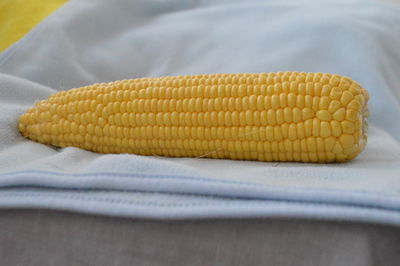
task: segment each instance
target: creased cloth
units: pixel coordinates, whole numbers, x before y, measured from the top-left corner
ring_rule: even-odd
[[[48,208],[109,215],[152,218],[258,217],[292,217],[346,220],[400,224],[400,7],[373,1],[185,1],[174,0],[142,1],[71,0],[43,22],[24,38],[0,55],[0,208]],[[94,83],[139,77],[209,73],[266,72],[285,70],[334,73],[350,77],[362,84],[370,93],[369,141],[365,150],[357,159],[348,163],[328,164],[274,163],[186,158],[168,158],[119,154],[102,155],[71,147],[60,149],[40,144],[23,138],[17,130],[18,117],[36,102],[57,91]]]

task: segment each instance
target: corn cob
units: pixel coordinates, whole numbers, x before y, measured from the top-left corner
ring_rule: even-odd
[[[151,155],[181,157],[199,157],[270,161],[331,162],[340,162],[353,159],[363,150],[367,140],[368,92],[350,78],[330,74],[295,72],[278,72],[276,73],[244,74],[217,74],[135,79],[95,84],[53,94],[48,99],[39,102],[20,117],[19,129],[23,136],[42,143],[62,147],[73,146],[100,153],[132,153],[142,155]]]

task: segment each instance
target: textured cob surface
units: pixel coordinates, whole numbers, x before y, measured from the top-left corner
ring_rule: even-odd
[[[39,102],[20,117],[19,129],[23,136],[41,143],[62,147],[72,146],[101,153],[126,153],[178,157],[201,157],[269,161],[340,162],[355,158],[363,149],[367,141],[368,92],[350,78],[330,74],[295,72],[278,72],[276,73],[244,74],[219,74],[176,76],[153,78],[143,78],[95,84],[56,93]]]

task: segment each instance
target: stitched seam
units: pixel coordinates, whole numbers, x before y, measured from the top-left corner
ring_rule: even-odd
[[[153,179],[176,180],[188,182],[204,182],[216,184],[220,183],[225,184],[233,185],[237,187],[247,187],[259,189],[262,187],[282,191],[305,192],[301,190],[307,190],[307,192],[334,192],[348,195],[352,195],[356,194],[380,197],[387,199],[399,201],[397,197],[389,196],[386,194],[377,192],[361,190],[353,190],[349,191],[338,189],[330,189],[324,188],[318,189],[303,187],[280,187],[276,186],[237,181],[223,180],[214,180],[210,178],[206,178],[190,176],[177,176],[149,174],[114,173],[101,172],[95,173],[61,173],[41,171],[19,171],[15,172],[0,174],[0,177],[12,177],[16,175],[24,174],[33,174],[31,175],[40,174],[54,176],[81,177],[81,176],[88,177],[98,177],[96,176],[110,177],[122,179],[134,178],[141,179]],[[28,175],[24,177],[29,177]]]
[[[164,192],[133,190],[116,190],[110,189],[90,188],[86,189],[72,188],[60,189],[56,187],[46,186],[33,186],[29,187],[25,186],[22,188],[42,188],[52,190],[50,193],[54,193],[59,192],[69,193],[69,191],[73,191],[73,193],[82,193],[95,191],[98,192],[115,192],[128,194],[129,193],[140,193],[144,194],[165,195],[171,195],[175,196],[179,195],[186,196],[194,198],[217,199],[217,200],[221,199],[236,200],[236,201],[240,200],[244,202],[261,201],[259,202],[265,201],[263,202],[273,201],[278,202],[305,203],[324,205],[349,206],[365,208],[376,209],[382,209],[395,211],[399,211],[399,208],[382,206],[365,203],[352,203],[340,201],[317,200],[303,199],[295,199],[273,198],[264,198],[258,197],[251,198],[232,196],[226,196],[210,195],[199,193],[190,193],[180,192],[176,193],[170,192]],[[0,191],[0,193],[11,193],[6,191]],[[6,189],[14,188],[17,186],[11,187],[11,186]],[[15,192],[18,193],[24,193],[22,192]],[[184,205],[178,205],[181,206],[186,206]]]
[[[240,205],[253,206],[274,205],[278,204],[289,203],[295,205],[323,206],[328,207],[336,206],[339,207],[344,207],[354,209],[362,209],[383,211],[400,212],[396,209],[386,208],[377,208],[373,206],[359,206],[351,205],[331,204],[316,202],[295,202],[288,200],[260,201],[256,202],[252,201],[229,202],[217,203],[213,202],[207,203],[173,204],[164,204],[156,202],[132,201],[134,200],[120,199],[105,198],[95,197],[85,197],[68,194],[69,195],[58,195],[54,194],[46,195],[41,195],[37,193],[25,193],[1,192],[0,197],[14,197],[21,198],[25,197],[48,198],[62,198],[66,199],[79,200],[99,202],[114,203],[127,204],[135,204],[143,206],[168,207],[191,207],[195,206],[199,207],[204,206],[231,206]]]
[[[200,193],[180,192],[174,193],[176,192],[160,191],[150,191],[134,189],[128,189],[124,190],[114,189],[92,188],[62,188],[50,186],[32,185],[27,184],[22,186],[6,186],[4,190],[15,189],[22,189],[20,188],[27,189],[45,189],[52,190],[51,194],[52,193],[57,192],[66,192],[71,191],[76,193],[95,192],[115,192],[128,194],[129,193],[136,193],[162,195],[166,194],[167,195],[177,196],[179,195],[191,197],[196,198],[223,199],[240,200],[264,200],[261,198],[250,198],[234,196],[228,196],[212,195]],[[0,193],[7,192],[5,191],[0,189]]]
[[[88,176],[110,176],[123,179],[127,178],[138,177],[143,178],[175,179],[180,179],[209,182],[218,183],[241,184],[252,186],[256,185],[251,183],[246,182],[226,180],[215,180],[211,178],[181,175],[166,175],[162,174],[130,173],[122,173],[104,172],[82,173],[60,173],[47,171],[33,170],[28,170],[26,171],[18,171],[0,174],[0,176],[9,176],[23,174],[46,174],[50,175],[75,177]]]

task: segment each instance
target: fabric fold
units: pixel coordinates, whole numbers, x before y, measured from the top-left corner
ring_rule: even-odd
[[[159,5],[145,1],[130,2],[121,0],[116,3],[108,1],[71,0],[44,21],[29,35],[0,55],[0,186],[0,208],[50,208],[108,215],[164,219],[226,217],[292,217],[351,220],[400,224],[400,125],[397,121],[400,114],[400,95],[398,90],[400,67],[400,27],[399,8],[374,1],[326,2],[322,5],[311,1],[281,2],[245,1],[199,1],[195,2],[168,1]],[[26,109],[57,91],[93,83],[134,77],[205,73],[264,72],[291,70],[334,73],[351,77],[361,83],[371,94],[369,139],[365,150],[356,160],[341,164],[319,164],[275,163],[217,160],[198,158],[167,158],[126,154],[98,154],[74,148],[57,148],[40,144],[23,138],[17,130],[18,118]]]

